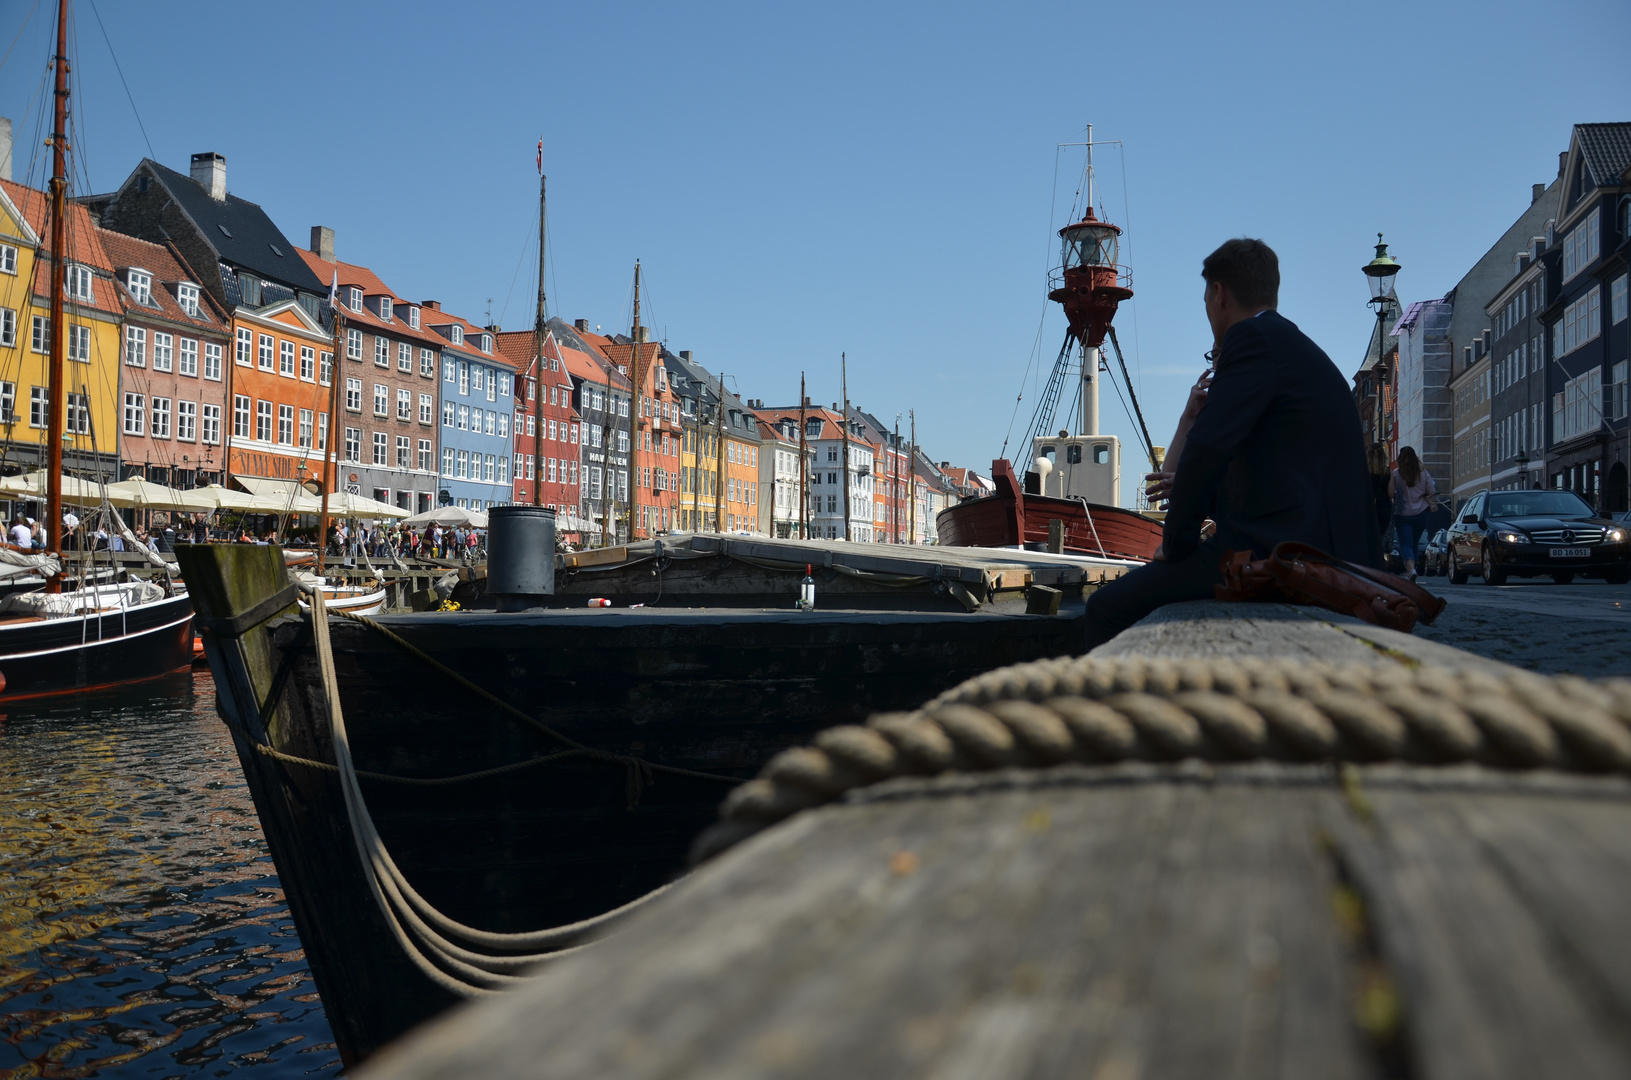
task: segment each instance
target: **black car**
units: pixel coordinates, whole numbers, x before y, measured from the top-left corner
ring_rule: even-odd
[[[1631,581],[1631,544],[1628,540],[1628,527],[1596,513],[1585,500],[1571,492],[1560,490],[1485,491],[1473,497],[1462,509],[1460,518],[1449,528],[1448,547],[1449,576],[1452,583],[1464,583],[1470,573],[1480,575],[1486,584],[1500,585],[1510,576],[1526,577],[1549,575],[1560,584],[1569,583],[1576,575],[1602,577],[1614,585]]]
[[[1448,572],[1448,550],[1447,545],[1448,529],[1439,529],[1421,552],[1419,571],[1426,576],[1443,575]]]

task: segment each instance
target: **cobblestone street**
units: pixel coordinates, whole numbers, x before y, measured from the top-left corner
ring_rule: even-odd
[[[1631,585],[1615,586],[1592,580],[1559,586],[1549,581],[1524,581],[1496,587],[1485,586],[1475,577],[1467,585],[1451,585],[1446,578],[1420,578],[1417,583],[1449,600],[1449,606],[1433,626],[1418,625],[1415,635],[1541,673],[1575,673],[1588,676],[1631,676]]]

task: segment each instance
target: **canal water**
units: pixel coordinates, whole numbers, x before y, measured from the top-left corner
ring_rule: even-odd
[[[113,692],[0,706],[0,1080],[28,1077],[217,1077],[253,1067],[252,1079],[338,1074],[339,1058],[230,741],[214,710],[214,687],[208,671],[199,669]]]

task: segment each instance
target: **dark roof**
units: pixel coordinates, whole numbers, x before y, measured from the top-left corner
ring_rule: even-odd
[[[324,296],[328,293],[328,283],[319,280],[298,254],[296,249],[260,206],[228,193],[224,202],[213,199],[201,185],[190,177],[145,158],[143,164],[148,167],[197,227],[205,240],[223,261],[289,287]]]
[[[1614,183],[1631,168],[1631,122],[1577,124],[1575,128],[1592,180],[1599,186]]]

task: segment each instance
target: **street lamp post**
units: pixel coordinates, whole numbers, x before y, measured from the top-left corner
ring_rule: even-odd
[[[1530,487],[1528,472],[1531,459],[1525,450],[1520,449],[1515,458],[1518,471],[1520,489],[1527,491]]]
[[[1367,277],[1371,295],[1367,303],[1375,312],[1377,317],[1376,335],[1378,356],[1375,374],[1377,399],[1375,435],[1377,441],[1385,440],[1385,383],[1383,363],[1385,352],[1385,319],[1388,312],[1397,302],[1395,292],[1395,279],[1401,265],[1390,255],[1379,231],[1375,258],[1361,269]]]

